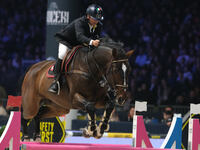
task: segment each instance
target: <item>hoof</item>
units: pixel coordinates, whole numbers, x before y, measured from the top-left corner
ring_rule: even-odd
[[[37,137],[35,140],[35,142],[41,142],[41,138]]]
[[[109,124],[107,124],[107,127],[104,131],[108,132],[110,128]]]
[[[41,138],[40,134],[35,134],[34,132],[33,137],[33,141],[37,142],[41,142]]]
[[[97,131],[96,129],[93,133],[93,137],[95,137],[95,139],[98,135]]]
[[[21,139],[21,141],[26,142],[30,142],[31,140],[29,136],[27,135],[24,136],[24,134]]]
[[[34,142],[34,139],[32,138],[31,137],[30,142]]]
[[[100,131],[99,126],[94,132],[93,134],[94,138],[99,139],[104,135],[100,133]]]
[[[24,139],[23,142],[30,142],[32,140],[30,139]]]
[[[91,137],[87,129],[84,129],[83,132],[83,136],[86,138],[90,138]]]
[[[99,139],[104,135],[98,135],[100,136],[96,136],[93,138]]]
[[[105,123],[100,123],[99,127],[100,131],[101,135],[102,134],[106,131],[106,132],[109,131],[110,126],[109,126],[108,122],[107,124]]]

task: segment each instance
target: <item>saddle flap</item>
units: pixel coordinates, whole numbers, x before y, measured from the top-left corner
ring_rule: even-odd
[[[83,46],[80,45],[73,48],[73,49],[66,54],[63,62],[62,63],[62,71],[64,72],[68,72],[69,70],[69,66],[77,52],[78,52],[78,48],[79,49]]]
[[[72,51],[67,52],[62,62],[61,68],[61,72],[68,72],[69,66],[73,59],[75,55],[78,51],[78,49],[82,47],[83,46],[77,46],[75,47],[71,50]],[[50,66],[47,72],[47,77],[50,78],[54,78],[55,74],[54,76],[54,70],[53,72],[55,64],[54,64]]]

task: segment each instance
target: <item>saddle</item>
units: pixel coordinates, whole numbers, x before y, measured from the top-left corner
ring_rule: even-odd
[[[77,52],[79,51],[77,50],[83,47],[81,46],[77,46],[75,47],[67,53],[66,54],[63,60],[61,67],[61,72],[68,72],[69,70],[69,66]],[[54,78],[54,70],[53,72],[55,64],[54,62],[54,64],[50,66],[47,72],[46,76],[49,78]]]

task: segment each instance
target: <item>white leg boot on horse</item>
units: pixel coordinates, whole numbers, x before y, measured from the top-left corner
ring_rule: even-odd
[[[109,122],[111,114],[114,109],[115,106],[114,101],[109,101],[109,102],[106,106],[106,111],[105,109],[104,114],[100,123],[97,132],[98,130],[98,137],[96,138],[101,138],[103,136],[104,132],[109,130]]]
[[[83,132],[83,136],[87,138],[91,137],[92,136],[96,138],[97,136],[97,131],[96,118],[95,109],[93,104],[91,103],[89,103],[85,105],[86,110],[88,114],[88,124],[86,128],[84,128]]]
[[[83,129],[83,136],[87,138],[91,137],[92,136],[96,135],[97,131],[96,132],[97,127],[96,122],[95,118],[96,120],[96,116],[94,113],[94,119],[91,118],[89,114],[88,115],[88,119],[89,119],[87,127]]]

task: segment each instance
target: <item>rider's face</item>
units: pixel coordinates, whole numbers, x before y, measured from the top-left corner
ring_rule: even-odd
[[[88,15],[87,17],[89,21],[89,23],[93,26],[95,26],[99,21],[94,19],[90,16]]]

